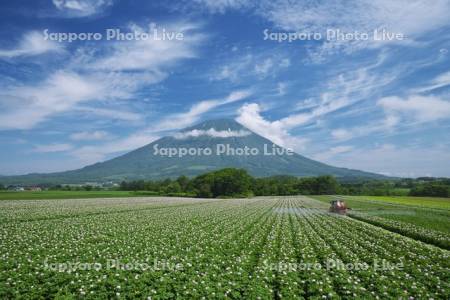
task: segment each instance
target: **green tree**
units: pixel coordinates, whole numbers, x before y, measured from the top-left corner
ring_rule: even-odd
[[[242,169],[228,168],[204,174],[196,177],[193,181],[193,185],[199,197],[234,197],[243,196],[245,197],[253,194],[251,188],[252,178],[246,171]]]
[[[164,190],[165,190],[165,193],[168,194],[181,193],[182,191],[182,189],[180,185],[177,181],[174,181],[167,185]]]
[[[338,189],[338,184],[336,180],[333,176],[329,176],[327,175],[325,176],[320,176],[316,178],[315,194],[321,195],[322,194],[330,195],[332,194],[336,194],[336,193]]]
[[[186,192],[190,181],[189,178],[183,175],[183,176],[178,177],[176,180],[176,181],[180,186],[182,190],[182,191]]]

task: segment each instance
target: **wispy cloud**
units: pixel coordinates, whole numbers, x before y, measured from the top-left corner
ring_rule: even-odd
[[[391,176],[411,177],[426,176],[448,176],[448,163],[450,160],[450,153],[447,147],[443,147],[434,145],[421,146],[407,145],[398,146],[391,144],[382,144],[371,147],[356,147],[341,153],[324,157],[323,161],[327,163],[331,163],[338,166],[365,170]]]
[[[24,35],[21,40],[15,48],[9,49],[0,49],[0,58],[10,58],[32,56],[39,55],[50,52],[58,52],[62,51],[63,47],[56,42],[49,40],[45,40],[43,34],[36,31],[32,31],[25,34]]]
[[[42,153],[43,153],[64,152],[72,149],[73,147],[72,145],[64,143],[54,143],[56,144],[42,145],[38,145],[33,148],[33,152]]]
[[[222,99],[201,101],[192,106],[189,112],[169,115],[148,127],[140,130],[124,138],[117,138],[104,144],[84,146],[73,150],[69,153],[85,164],[104,160],[108,155],[121,153],[125,151],[129,151],[143,146],[155,140],[161,136],[163,132],[179,129],[191,125],[200,119],[202,115],[217,107],[245,99],[252,94],[250,90],[239,90],[231,93]],[[203,134],[220,136],[232,135],[236,132],[209,131],[205,132],[200,131],[196,132],[185,133],[199,136]],[[237,134],[245,134],[242,131]],[[183,134],[176,136],[180,138]]]
[[[261,79],[271,76],[275,76],[282,71],[287,69],[291,64],[290,58],[284,57],[279,53],[274,53],[267,54],[247,54],[242,56],[234,57],[221,63],[220,67],[216,68],[210,76],[211,81],[216,81],[227,80],[233,82],[239,82],[250,77]]]
[[[92,131],[83,131],[71,134],[69,138],[75,141],[91,141],[102,140],[106,139],[110,137],[110,135],[108,132],[100,130],[96,130]]]
[[[288,85],[286,82],[279,82],[277,85],[277,89],[276,87],[277,92],[277,96],[283,96],[287,93]]]
[[[239,90],[230,93],[227,97],[221,99],[207,100],[201,101],[193,105],[187,112],[174,114],[168,116],[159,121],[157,125],[154,130],[159,131],[178,129],[191,125],[200,119],[201,116],[206,113],[217,107],[235,102],[240,101],[247,98],[252,95],[252,90]]]
[[[248,0],[195,0],[191,1],[187,1],[188,5],[196,5],[196,7],[200,7],[207,10],[212,13],[218,13],[222,14],[231,9],[233,10],[246,8],[252,6],[252,1]]]
[[[332,147],[327,150],[323,152],[317,153],[312,157],[315,159],[321,161],[328,161],[333,158],[333,159],[338,155],[339,155],[350,152],[354,149],[354,147],[350,145],[340,145],[338,146]]]
[[[343,2],[338,0],[326,1],[316,1],[312,0],[298,1],[274,0],[276,1],[263,1],[263,5],[259,7],[258,12],[273,23],[275,27],[288,31],[311,32],[319,32],[326,36],[326,31],[339,29],[343,33],[367,33],[371,35],[375,29],[385,29],[391,33],[400,33],[406,36],[406,40],[376,40],[372,38],[368,40],[354,39],[341,40],[333,39],[325,41],[317,47],[312,47],[309,52],[311,62],[322,62],[332,55],[353,52],[369,48],[378,48],[390,45],[397,45],[410,46],[418,44],[424,35],[448,25],[447,21],[450,17],[450,2],[446,0],[431,1],[423,0],[412,1],[404,0],[395,1],[383,0],[355,0]]]
[[[119,110],[104,108],[88,107],[82,106],[78,106],[74,108],[74,111],[79,111],[85,113],[102,117],[112,120],[120,120],[133,122],[142,120],[143,116],[140,114],[135,112],[127,111],[124,109]]]
[[[412,92],[417,93],[421,93],[434,91],[434,90],[449,86],[450,84],[450,71],[441,74],[436,77],[430,81],[425,85],[424,86],[413,89]]]
[[[372,68],[379,63],[341,73],[331,78],[324,86],[321,93],[315,97],[305,100],[296,106],[302,110],[297,113],[293,113],[274,121],[267,121],[261,115],[261,109],[258,103],[244,105],[239,111],[238,121],[251,129],[281,145],[286,145],[287,140],[291,145],[299,142],[288,133],[293,129],[313,123],[330,114],[349,107],[357,103],[365,100],[380,88],[392,82],[394,77],[387,75],[373,72]],[[296,146],[289,145],[291,148]]]
[[[216,130],[213,128],[211,128],[207,130],[198,130],[196,129],[189,131],[178,132],[172,136],[176,139],[186,139],[192,137],[200,137],[204,136],[214,138],[222,138],[239,137],[243,137],[247,136],[251,134],[249,131],[243,130],[236,131],[228,130]]]
[[[450,100],[445,100],[436,96],[426,96],[412,95],[406,98],[395,97],[397,96],[383,98],[378,101],[378,105],[382,107],[388,116],[399,117],[406,119],[412,119],[413,121],[422,123],[436,121],[441,119],[450,118]]]
[[[147,144],[152,142],[158,138],[158,136],[147,133],[141,132],[137,132],[139,133],[132,134],[125,138],[119,138],[109,142],[98,145],[94,145],[84,146],[72,149],[67,153],[74,157],[83,165],[95,163],[100,161],[104,161],[110,155],[116,154],[120,154],[124,152],[134,150]]]
[[[7,108],[0,112],[0,129],[28,129],[47,119],[51,115],[65,111],[71,108],[76,104],[90,100],[95,99],[104,92],[101,87],[94,82],[73,73],[63,72],[57,72],[44,81],[38,84],[30,86],[20,86],[14,87],[5,93],[0,101],[0,104]]]
[[[170,32],[183,33],[183,40],[171,39],[167,39],[153,40],[152,38],[146,39],[127,41],[114,44],[106,50],[107,54],[100,57],[87,57],[86,61],[90,69],[112,71],[141,71],[150,70],[155,73],[161,73],[176,61],[196,57],[194,50],[195,46],[205,39],[205,35],[198,33],[199,25],[191,23],[181,22],[158,27],[155,23],[151,23],[147,26],[140,26],[134,23],[130,24],[127,29],[140,34],[146,33],[153,37],[154,30],[163,30]]]
[[[411,95],[405,98],[395,96],[385,97],[377,101],[377,105],[384,111],[384,118],[374,120],[368,124],[361,125],[348,128],[338,128],[331,131],[331,136],[337,141],[344,141],[375,134],[376,133],[384,133],[389,134],[396,133],[398,134],[402,132],[401,128],[406,128],[422,126],[427,123],[436,122],[445,119],[450,119],[450,101],[437,96]]]
[[[163,81],[168,75],[167,70],[181,60],[195,56],[195,47],[204,36],[196,32],[197,26],[186,23],[177,23],[166,26],[178,32],[185,32],[187,37],[184,41],[155,40],[119,42],[112,44],[106,49],[101,48],[96,51],[91,51],[85,47],[81,48],[65,68],[55,72],[41,82],[29,85],[9,86],[7,90],[2,91],[3,96],[0,100],[0,106],[8,108],[0,112],[0,130],[15,129],[29,129],[57,114],[69,111],[83,110],[90,113],[107,118],[130,120],[136,120],[141,117],[134,112],[120,111],[114,114],[107,108],[97,106],[94,108],[89,106],[89,102],[103,103],[120,99],[132,99],[141,88]],[[154,27],[150,24],[147,28],[131,25],[136,30],[146,30],[150,32]]]
[[[392,34],[400,33],[406,36],[406,40],[386,39],[372,39],[368,40],[354,39],[331,39],[309,48],[309,62],[322,62],[332,55],[345,53],[349,54],[359,50],[380,48],[389,45],[417,46],[423,43],[423,36],[433,31],[441,29],[448,25],[450,17],[450,2],[446,0],[438,0],[434,1],[422,0],[411,1],[407,0],[392,1],[388,0],[353,0],[347,1],[333,0],[327,1],[305,0],[221,0],[217,1],[207,0],[198,0],[190,3],[198,8],[214,13],[223,13],[228,10],[242,10],[263,18],[273,24],[273,29],[291,32],[320,33],[325,37],[327,30],[339,30],[343,34],[366,33],[371,35],[375,29],[383,29]]]
[[[83,17],[92,15],[100,13],[105,9],[113,4],[113,0],[52,0],[55,7],[60,11],[66,15],[64,16],[73,17]]]
[[[255,103],[250,103],[242,106],[238,111],[238,116],[235,121],[237,121],[254,132],[270,140],[280,146],[292,148],[296,150],[302,150],[308,142],[308,139],[292,136],[282,122],[278,121],[274,121],[272,122],[265,119],[261,114],[261,108],[259,104]]]

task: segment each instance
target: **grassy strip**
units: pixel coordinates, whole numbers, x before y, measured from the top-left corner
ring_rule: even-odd
[[[376,201],[388,203],[399,204],[403,205],[420,207],[431,208],[443,209],[450,210],[450,198],[421,197],[401,196],[345,196],[345,198],[350,199],[366,201]]]

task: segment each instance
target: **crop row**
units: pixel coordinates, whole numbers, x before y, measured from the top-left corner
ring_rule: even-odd
[[[409,223],[383,218],[362,213],[351,213],[350,215],[351,217],[371,224],[377,226],[381,227],[390,231],[395,232],[414,239],[440,247],[445,249],[450,250],[450,235],[445,233],[413,225]]]
[[[450,295],[449,252],[360,221],[327,213],[320,202],[303,197],[273,197],[268,198],[217,200],[172,199],[166,206],[163,199],[131,200],[126,206],[121,199],[97,200],[71,200],[76,202],[30,203],[20,211],[7,210],[7,219],[0,224],[0,299],[16,298],[31,299],[61,297],[85,299],[136,298],[167,299],[295,299],[318,298],[418,298],[448,299]],[[10,207],[24,205],[11,202]],[[82,203],[88,203],[91,209],[86,208]]]

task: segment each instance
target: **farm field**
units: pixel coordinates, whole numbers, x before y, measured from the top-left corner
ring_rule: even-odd
[[[450,251],[401,235],[353,218],[327,213],[328,204],[308,197],[294,196],[220,200],[212,199],[168,198],[157,197],[61,200],[5,200],[0,202],[0,298],[40,299],[45,298],[74,299],[292,299],[388,298],[415,299],[448,299],[450,295]]]
[[[450,199],[446,198],[416,197],[394,197],[360,196],[334,196],[323,195],[319,196],[310,196],[327,204],[332,199],[339,198],[345,200],[349,207],[351,207],[353,213],[360,213],[373,218],[380,218],[396,222],[400,222],[401,225],[407,226],[412,225],[428,230],[432,230],[444,233],[450,236]]]
[[[445,209],[450,210],[450,198],[426,197],[401,196],[400,196],[344,196],[347,198],[355,200],[360,200],[365,201],[370,200],[374,200],[382,202],[413,206],[423,207],[430,208]]]
[[[0,200],[18,200],[57,199],[66,199],[89,198],[131,197],[149,194],[148,192],[116,191],[112,190],[98,191],[65,191],[57,190],[53,191],[25,191],[21,192],[11,191],[0,191]]]

